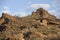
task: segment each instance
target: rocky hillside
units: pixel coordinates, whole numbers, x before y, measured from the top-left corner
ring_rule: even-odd
[[[32,14],[28,16],[24,17],[18,17],[9,15],[6,13],[2,13],[2,15],[0,19],[0,40],[60,40],[60,19],[58,19],[53,15],[52,15],[42,8],[40,8],[35,11],[37,12],[32,12]]]

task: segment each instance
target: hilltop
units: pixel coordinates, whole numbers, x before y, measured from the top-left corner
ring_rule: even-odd
[[[60,19],[58,19],[53,15],[52,15],[47,11],[42,8],[40,8],[35,11],[37,12],[32,12],[32,14],[28,16],[24,17],[20,17],[12,16],[6,13],[2,13],[2,15],[0,19],[0,40],[60,40]]]

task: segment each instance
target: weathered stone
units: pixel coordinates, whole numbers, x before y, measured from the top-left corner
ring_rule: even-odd
[[[60,38],[60,33],[59,35],[60,31],[60,19],[58,19],[53,15],[52,15],[42,8],[40,8],[35,11],[37,12],[32,12],[32,14],[28,16],[24,17],[18,17],[9,15],[6,13],[2,13],[2,17],[0,19],[0,40],[57,40],[58,39],[59,40]]]

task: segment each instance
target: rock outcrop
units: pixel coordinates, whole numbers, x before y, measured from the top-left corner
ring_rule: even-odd
[[[58,19],[53,15],[52,15],[42,8],[40,8],[35,11],[37,12],[32,12],[32,15],[31,15],[24,17],[18,17],[9,15],[6,13],[2,13],[2,15],[0,19],[0,40],[60,40],[60,19]]]

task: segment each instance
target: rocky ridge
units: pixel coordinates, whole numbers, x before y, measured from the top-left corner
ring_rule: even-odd
[[[9,15],[6,13],[2,13],[2,15],[0,19],[0,40],[60,40],[60,19],[58,19],[53,15],[49,14],[47,11],[42,8],[40,8],[35,11],[37,12],[32,12],[32,14],[28,16],[24,17],[18,17]]]

